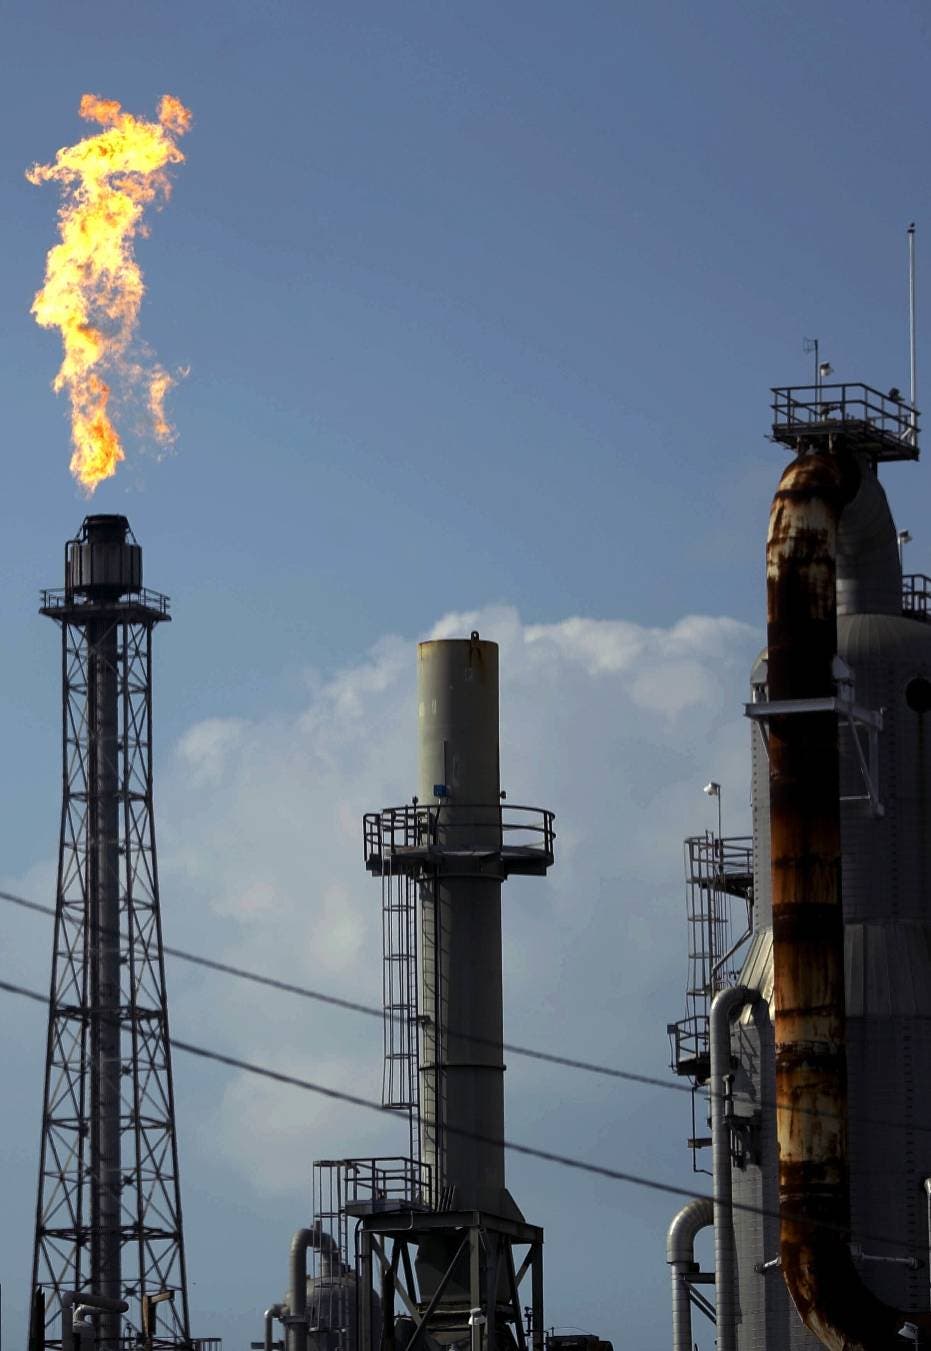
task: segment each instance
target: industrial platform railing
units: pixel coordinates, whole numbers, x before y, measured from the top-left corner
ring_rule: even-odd
[[[931,577],[924,574],[903,574],[902,583],[902,606],[903,612],[911,617],[918,617],[926,620],[931,618]]]
[[[122,594],[114,603],[108,600],[107,604],[127,609],[139,607],[167,616],[170,610],[169,596],[143,588]],[[69,609],[78,606],[100,604],[99,599],[85,599],[81,594],[70,589],[60,589],[42,590],[40,594],[42,611],[51,611]]]
[[[799,443],[842,435],[849,445],[883,461],[918,458],[918,413],[896,390],[885,394],[862,383],[842,383],[776,388],[772,389],[773,439],[797,449]]]
[[[554,862],[555,814],[550,810],[508,803],[468,804],[440,802],[431,804],[413,803],[366,814],[363,821],[365,865],[374,874],[410,867],[429,867],[447,855],[496,853],[508,871],[544,872]]]
[[[432,1171],[428,1163],[406,1156],[314,1160],[314,1187],[315,1217],[324,1221],[340,1211],[357,1216],[387,1210],[425,1209],[432,1206]]]

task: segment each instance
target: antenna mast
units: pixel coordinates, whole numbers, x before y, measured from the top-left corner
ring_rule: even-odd
[[[917,359],[916,336],[916,278],[915,255],[915,222],[909,225],[907,232],[908,280],[908,324],[909,346],[909,399],[914,416],[917,399]]]

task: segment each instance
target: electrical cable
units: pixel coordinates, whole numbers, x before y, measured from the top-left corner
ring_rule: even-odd
[[[451,1134],[502,1147],[507,1151],[565,1168],[667,1195],[712,1201],[712,1197],[683,1186],[507,1139],[487,1135],[447,1124],[445,1128]],[[171,1036],[170,1045],[172,1049],[215,1063],[387,1116],[397,1116],[396,1110],[370,1099],[248,1061],[229,1054],[189,1043]],[[779,1210],[732,1200],[728,1209],[777,1220],[782,1218]],[[46,996],[0,978],[0,990],[21,996],[48,1007],[49,1001]],[[863,1233],[859,1239],[911,1252],[910,1244],[885,1236]],[[847,1234],[846,1226],[820,1221],[810,1227]],[[810,1223],[807,1217],[798,1216],[800,1222]]]
[[[164,944],[164,954],[194,965],[328,1005],[383,1019],[383,1009],[261,974]],[[646,1087],[689,1094],[694,1091],[690,1085],[643,1073],[617,1068],[504,1042],[503,1049],[507,1053],[567,1068],[612,1078]],[[909,1123],[903,1120],[885,1120],[848,1113],[846,1118],[866,1127],[894,1131],[908,1130],[920,1134],[931,1134],[931,1124]],[[55,918],[55,908],[0,890],[0,899],[39,914]],[[781,1104],[762,1098],[755,1100],[737,1091],[732,1094],[732,1100],[766,1111],[776,1111]],[[789,1109],[799,1114],[817,1116],[826,1120],[839,1119],[838,1114],[794,1106]],[[498,1046],[502,1044],[470,1033],[468,1037],[477,1044]],[[712,1102],[725,1096],[707,1086],[708,1099]]]
[[[213,971],[345,1010],[384,1019],[383,1009],[255,972],[168,945],[162,945],[165,955]],[[556,1065],[648,1086],[688,1093],[692,1090],[686,1084],[672,1083],[658,1077],[615,1068],[505,1042],[502,1049],[507,1053]],[[36,913],[55,918],[55,908],[0,890],[0,899]],[[469,1040],[477,1044],[497,1046],[501,1043],[469,1033]]]

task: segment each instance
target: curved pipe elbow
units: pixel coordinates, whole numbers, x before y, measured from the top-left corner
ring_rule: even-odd
[[[699,1232],[713,1224],[713,1203],[710,1198],[700,1197],[690,1201],[680,1209],[674,1217],[667,1232],[666,1260],[669,1265],[679,1262],[690,1263],[694,1262],[694,1242]]]
[[[296,1231],[292,1238],[289,1251],[289,1274],[287,1302],[291,1317],[300,1317],[306,1314],[306,1302],[307,1250],[314,1245],[315,1231],[309,1228],[303,1228]]]
[[[129,1305],[126,1300],[99,1295],[91,1291],[66,1291],[61,1294],[60,1303],[63,1310],[77,1306],[96,1311],[116,1312],[123,1313],[128,1311]]]

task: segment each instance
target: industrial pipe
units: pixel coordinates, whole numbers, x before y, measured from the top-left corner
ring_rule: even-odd
[[[118,1306],[122,1290],[123,1211],[122,1202],[122,1067],[121,860],[120,844],[121,772],[119,617],[112,603],[136,582],[141,583],[141,549],[128,539],[129,526],[124,516],[92,515],[85,519],[83,538],[67,545],[65,571],[65,596],[81,595],[87,600],[85,689],[87,805],[83,831],[86,846],[87,1004],[89,1051],[88,1149],[90,1285],[111,1303],[100,1307],[98,1342],[103,1351],[117,1351],[122,1338]]]
[[[691,1301],[687,1279],[688,1274],[695,1271],[694,1240],[699,1232],[713,1223],[714,1213],[712,1201],[704,1197],[690,1200],[673,1218],[667,1234],[667,1262],[670,1266],[672,1307],[672,1351],[693,1351],[691,1316]]]
[[[850,1207],[847,1143],[847,1085],[837,712],[829,710],[774,713],[769,720],[769,740],[775,999],[775,1036],[781,1266],[788,1290],[805,1325],[832,1351],[873,1351],[903,1346],[900,1334],[909,1321],[924,1335],[931,1331],[931,1315],[904,1313],[882,1302],[863,1283],[849,1251]],[[827,699],[835,697],[837,535],[841,512],[857,491],[861,473],[852,454],[803,452],[785,470],[772,505],[767,546],[768,641],[768,695],[770,702]]]
[[[62,1334],[61,1343],[62,1351],[74,1351],[74,1324],[88,1309],[116,1315],[127,1312],[129,1307],[128,1301],[97,1294],[91,1291],[63,1291],[60,1300],[62,1320]]]
[[[321,1252],[320,1275],[325,1278],[340,1276],[346,1272],[336,1240],[322,1226],[318,1219],[311,1228],[303,1228],[295,1232],[290,1245],[287,1305],[287,1311],[279,1304],[265,1311],[265,1351],[271,1351],[271,1319],[279,1317],[286,1327],[286,1351],[308,1351],[307,1302],[307,1251],[312,1248]]]
[[[733,1018],[745,1007],[756,1002],[760,997],[758,992],[742,985],[719,991],[712,1003],[709,1020],[713,1198],[717,1351],[737,1351],[736,1325],[738,1312],[736,1258],[733,1221],[730,1126],[727,1117],[726,1079],[731,1070],[731,1026]]]
[[[90,748],[89,775],[89,895],[91,942],[91,1135],[91,1268],[94,1286],[112,1299],[118,1299],[122,1283],[121,1061],[120,866],[119,843],[119,748],[118,735],[117,626],[110,616],[88,625],[88,733]],[[120,1339],[120,1315],[113,1309],[102,1312],[99,1322],[99,1342],[110,1351],[115,1351]]]
[[[927,1203],[926,1213],[927,1227],[928,1262],[929,1276],[929,1300],[931,1300],[931,1177],[925,1177],[924,1182],[924,1187]]]
[[[346,1274],[348,1269],[342,1258],[338,1244],[333,1235],[323,1228],[320,1220],[315,1220],[311,1230],[310,1246],[318,1251],[320,1255],[320,1277],[329,1278],[339,1277]]]
[[[279,1303],[268,1307],[264,1313],[264,1326],[263,1351],[274,1351],[274,1332],[273,1325],[275,1319],[281,1319],[284,1309],[283,1304]]]
[[[75,1309],[72,1324],[72,1338],[75,1351],[94,1351],[96,1340],[97,1331],[93,1323],[83,1315],[93,1312],[86,1305]]]
[[[307,1351],[308,1346],[307,1311],[307,1253],[309,1248],[314,1246],[318,1230],[303,1227],[294,1233],[289,1250],[288,1285],[287,1299],[288,1313],[284,1319],[286,1334],[286,1351]]]

